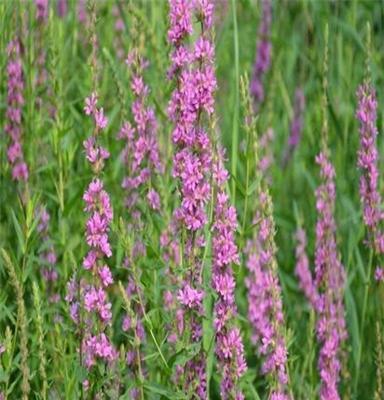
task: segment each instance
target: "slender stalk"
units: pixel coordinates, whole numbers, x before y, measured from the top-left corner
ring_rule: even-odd
[[[140,399],[144,400],[144,388],[143,390],[144,376],[142,370],[141,362],[140,345],[140,340],[137,335],[136,325],[133,325],[134,339],[134,346],[136,349],[137,364],[138,370],[138,375],[140,386]],[[132,321],[136,321],[134,312],[131,307],[131,303],[127,295],[121,282],[119,280],[119,289],[124,301],[124,305],[128,314],[132,319]]]
[[[355,398],[357,398],[357,394],[360,375],[360,369],[361,360],[363,345],[363,337],[366,318],[366,312],[367,308],[369,291],[371,283],[372,268],[373,260],[373,251],[371,248],[370,252],[368,270],[368,274],[366,278],[363,303],[362,316],[361,324],[360,329],[360,338],[358,352],[357,356],[356,371],[356,376],[354,382],[354,392]]]
[[[17,312],[17,324],[20,328],[20,345],[21,361],[20,366],[22,377],[21,389],[22,391],[22,400],[28,400],[30,391],[30,386],[29,382],[30,378],[30,370],[28,364],[28,356],[29,358],[28,346],[27,319],[25,305],[23,295],[23,288],[17,276],[16,270],[7,252],[3,249],[1,249],[1,254],[4,261],[5,267],[10,277],[10,282],[14,289],[16,294]]]
[[[235,95],[234,104],[233,108],[234,112],[232,124],[232,152],[231,163],[232,185],[232,204],[236,204],[236,188],[237,166],[238,144],[238,139],[239,131],[238,127],[239,113],[239,51],[238,30],[237,19],[236,4],[236,0],[232,0],[233,25],[234,33],[234,40],[235,66],[235,86],[234,91]]]
[[[41,301],[39,293],[39,289],[35,281],[33,284],[33,295],[34,305],[36,313],[36,324],[38,335],[38,344],[39,352],[38,350],[39,360],[39,371],[42,382],[42,387],[40,393],[43,400],[47,400],[47,394],[48,386],[46,370],[46,359],[44,342],[43,320],[41,306]]]

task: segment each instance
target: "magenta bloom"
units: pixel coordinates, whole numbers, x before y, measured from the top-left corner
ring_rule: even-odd
[[[237,219],[235,207],[229,205],[229,199],[225,191],[225,184],[228,178],[228,172],[224,169],[222,151],[218,150],[218,157],[213,167],[213,178],[217,188],[212,237],[212,286],[218,296],[214,306],[214,326],[216,333],[216,353],[219,364],[218,369],[222,375],[221,386],[221,398],[226,399],[240,399],[244,398],[242,393],[238,386],[238,381],[247,369],[244,353],[244,347],[239,328],[235,325],[237,313],[237,309],[235,301],[235,281],[232,268],[232,263],[239,264],[238,250],[235,241],[235,234],[237,227]]]
[[[320,167],[321,184],[316,191],[316,207],[318,216],[316,227],[315,278],[314,280],[309,269],[307,254],[305,253],[306,239],[304,231],[299,229],[297,234],[298,244],[296,251],[296,272],[300,286],[317,315],[317,334],[320,350],[318,364],[321,382],[320,395],[321,400],[339,400],[338,385],[340,379],[342,348],[347,336],[344,306],[343,301],[345,274],[337,249],[336,240],[336,223],[334,218],[335,198],[336,194],[334,181],[335,177],[335,171],[326,152],[322,151],[316,158],[316,162]]]
[[[118,354],[107,335],[106,330],[111,323],[112,317],[111,304],[108,299],[107,289],[113,282],[112,274],[104,259],[111,257],[112,252],[109,240],[109,227],[113,217],[113,211],[108,193],[104,189],[104,185],[98,175],[103,167],[103,161],[108,158],[109,154],[98,142],[98,137],[100,130],[105,128],[107,120],[103,113],[103,109],[97,107],[98,98],[96,92],[86,99],[84,112],[93,118],[94,122],[93,135],[84,142],[86,157],[93,169],[95,175],[82,197],[85,203],[84,211],[89,215],[86,224],[86,241],[89,249],[83,261],[83,268],[89,272],[87,278],[81,279],[79,283],[73,279],[68,283],[66,300],[69,304],[71,317],[75,323],[79,323],[80,303],[83,307],[85,326],[82,337],[81,350],[84,357],[84,364],[89,369],[96,365],[98,359],[111,362],[117,358]],[[78,299],[78,292],[82,298]]]
[[[318,362],[321,381],[320,398],[323,400],[340,399],[337,386],[340,378],[341,364],[340,360],[343,344],[347,338],[347,336],[343,298],[345,275],[337,250],[336,241],[336,223],[334,217],[335,189],[334,179],[335,171],[326,153],[322,152],[316,157],[316,161],[319,165],[322,183],[316,191],[316,207],[318,215],[316,230],[315,277],[315,281],[319,295],[316,308],[318,316],[317,325],[317,335],[321,347]]]
[[[214,92],[216,88],[216,80],[214,68],[214,50],[211,31],[213,8],[212,2],[208,0],[170,0],[168,39],[172,45],[171,58],[172,63],[168,71],[168,77],[174,81],[175,85],[168,108],[168,115],[173,124],[172,140],[174,145],[173,170],[173,177],[178,180],[180,205],[174,212],[171,230],[176,238],[184,237],[184,243],[180,243],[184,250],[183,259],[188,267],[178,276],[174,276],[169,279],[180,287],[172,302],[168,301],[175,314],[174,327],[170,337],[174,343],[178,337],[188,335],[188,340],[195,343],[201,342],[204,292],[202,285],[202,257],[205,244],[204,229],[208,221],[207,207],[211,194],[210,176],[212,167],[212,151],[211,142],[204,125],[204,120],[212,115],[214,108]],[[194,390],[198,398],[206,399],[205,355],[202,349],[195,357],[184,365],[178,365],[175,380],[184,382],[185,390]],[[196,40],[192,43],[193,23],[196,18],[201,30],[196,36]],[[192,304],[188,299],[190,294],[194,294]]]
[[[145,341],[145,329],[142,321],[145,304],[145,300],[140,287],[140,276],[133,273],[132,264],[140,265],[138,260],[146,255],[147,249],[144,242],[146,221],[146,214],[154,210],[161,213],[161,198],[156,189],[159,177],[163,173],[164,169],[160,156],[157,130],[158,126],[154,109],[149,104],[150,89],[145,82],[145,71],[149,64],[143,57],[136,47],[128,55],[125,62],[130,73],[130,87],[133,97],[131,108],[132,122],[124,121],[117,138],[126,142],[122,154],[122,159],[125,166],[126,175],[123,180],[122,187],[125,191],[125,205],[127,209],[128,228],[135,233],[135,239],[132,250],[125,260],[128,274],[128,285],[126,289],[129,299],[141,297],[140,301],[132,301],[131,308],[132,315],[126,315],[123,320],[123,330],[133,335],[136,341],[140,339],[140,344]],[[127,357],[127,363],[129,367],[129,376],[133,379],[137,379],[145,364],[144,360],[135,348],[130,348]],[[120,31],[125,27],[117,10],[116,15],[121,23],[116,27]],[[139,392],[137,388],[132,388],[132,397],[136,399]]]
[[[370,83],[365,83],[359,87],[357,92],[358,104],[356,115],[360,123],[360,147],[358,153],[358,166],[361,172],[360,183],[360,193],[363,210],[364,221],[370,233],[372,242],[371,243],[377,253],[384,253],[384,235],[379,225],[383,218],[383,213],[381,210],[382,199],[378,189],[378,179],[379,175],[378,164],[378,153],[376,141],[378,132],[376,127],[377,111],[377,103],[375,90]]]
[[[57,12],[59,17],[62,18],[66,17],[66,16],[68,12],[68,0],[57,0]]]
[[[305,102],[304,92],[301,88],[297,88],[295,92],[294,107],[294,112],[290,127],[290,134],[284,156],[283,163],[286,164],[292,156],[293,153],[299,144],[301,137],[303,125]]]
[[[255,63],[254,64],[252,78],[250,85],[250,91],[254,101],[256,109],[257,109],[264,99],[264,91],[263,80],[264,76],[269,69],[270,68],[272,45],[269,38],[270,34],[272,18],[272,4],[271,0],[262,0],[262,13],[259,28]]]
[[[86,0],[78,0],[77,5],[77,16],[79,23],[84,24],[87,20],[87,15]]]
[[[247,252],[248,256],[247,265],[249,272],[246,282],[248,290],[248,317],[252,326],[253,332],[252,340],[257,347],[259,353],[264,359],[262,366],[262,373],[270,376],[276,384],[270,390],[271,398],[290,400],[287,390],[288,377],[287,372],[287,352],[284,329],[285,325],[284,316],[282,307],[281,290],[277,274],[276,249],[274,238],[275,229],[273,220],[271,199],[268,191],[260,189],[258,195],[258,207],[255,217],[256,232],[254,238],[247,244]]]
[[[113,45],[118,59],[122,60],[126,54],[124,41],[125,30],[125,26],[124,21],[121,14],[119,6],[114,5],[112,9],[112,14],[114,18],[114,34]]]
[[[41,22],[41,21],[45,21],[47,19],[49,10],[49,1],[47,0],[35,0],[36,10],[36,19]]]
[[[46,283],[48,298],[51,303],[56,303],[60,300],[60,296],[57,292],[56,282],[57,282],[59,275],[56,266],[57,258],[54,246],[49,233],[49,226],[50,216],[45,207],[41,207],[37,210],[36,217],[40,220],[37,229],[44,244],[45,249],[40,253],[41,273]]]
[[[157,133],[157,123],[154,109],[147,104],[148,100],[149,88],[144,82],[143,76],[144,71],[148,64],[139,53],[137,49],[133,49],[128,55],[126,62],[131,72],[131,89],[134,95],[134,99],[131,108],[133,119],[133,124],[125,121],[121,128],[118,137],[126,142],[122,155],[128,174],[124,179],[122,185],[126,192],[126,206],[131,213],[139,212],[138,206],[139,194],[143,188],[146,192],[146,197],[149,207],[155,210],[159,210],[161,206],[161,202],[160,197],[156,190],[148,187],[149,183],[155,184],[156,176],[163,172],[164,168],[160,158],[160,156]]]
[[[8,135],[10,139],[10,143],[8,147],[7,154],[9,163],[12,169],[12,179],[19,181],[27,181],[29,176],[28,168],[24,158],[22,147],[22,107],[24,104],[23,90],[24,92],[24,83],[23,70],[21,56],[21,45],[19,39],[15,39],[8,43],[7,50],[8,59],[7,70],[7,105],[5,131]]]
[[[49,95],[52,95],[52,91],[49,87],[49,83],[48,72],[46,68],[46,47],[44,41],[44,31],[48,21],[49,9],[49,0],[35,0],[37,26],[34,41],[35,39],[36,69],[37,71],[35,79],[35,89],[38,94],[36,101],[37,107],[42,108],[43,102],[43,95],[47,88],[48,87],[50,91]],[[50,113],[54,115],[54,107],[49,104]]]
[[[379,282],[383,282],[384,280],[384,268],[382,267],[377,267],[375,271],[375,280]]]
[[[290,135],[288,143],[291,148],[295,148],[298,144],[300,140],[301,133],[303,124],[303,115],[305,104],[305,99],[303,90],[301,88],[297,88],[295,92],[294,109],[294,113],[290,129]]]
[[[306,235],[304,229],[298,229],[296,236],[297,241],[296,254],[296,264],[295,273],[299,281],[300,288],[304,293],[311,305],[316,309],[318,302],[318,293],[317,288],[312,277],[312,274],[309,267],[309,261],[306,252]]]

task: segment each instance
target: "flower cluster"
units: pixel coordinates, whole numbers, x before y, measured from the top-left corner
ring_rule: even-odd
[[[43,22],[48,18],[49,6],[49,1],[47,0],[35,0],[36,10],[36,18],[39,22]]]
[[[189,341],[200,342],[202,334],[202,317],[203,311],[202,302],[204,295],[202,288],[202,250],[205,245],[204,228],[208,221],[206,208],[211,196],[210,173],[212,165],[211,152],[211,142],[203,124],[205,117],[209,118],[214,110],[214,92],[216,88],[216,80],[214,68],[214,49],[211,37],[213,6],[210,0],[170,0],[170,28],[168,32],[168,38],[173,47],[171,56],[172,64],[167,75],[176,83],[168,108],[168,115],[174,125],[172,136],[175,151],[173,161],[173,177],[178,180],[181,204],[174,212],[174,226],[178,226],[184,240],[184,251],[183,258],[187,267],[177,283],[182,286],[173,300],[178,302],[180,307],[176,311],[176,328],[179,335],[190,335]],[[184,384],[195,390],[198,398],[206,398],[206,381],[204,356],[202,351],[188,362],[181,373],[184,377]],[[193,32],[193,21],[194,15],[200,23],[202,33],[197,38],[195,42],[189,45],[187,43]],[[183,327],[190,326],[190,333]],[[183,366],[178,366],[180,372]]]
[[[288,145],[285,153],[284,160],[284,164],[286,164],[293,153],[295,149],[299,144],[303,127],[303,117],[305,105],[305,98],[303,90],[301,88],[297,88],[295,92],[294,108],[294,112],[290,127],[290,135],[288,141]]]
[[[145,220],[142,216],[143,207],[139,200],[144,199],[147,210],[154,210],[159,211],[161,207],[160,195],[155,189],[158,177],[164,170],[160,155],[157,133],[157,122],[154,109],[148,105],[149,95],[149,88],[144,81],[144,72],[149,64],[142,56],[136,47],[128,55],[126,63],[130,70],[130,86],[133,97],[131,109],[133,124],[124,121],[117,138],[125,141],[125,147],[121,155],[126,167],[127,176],[123,179],[122,186],[126,193],[125,204],[131,218],[129,225],[134,234],[134,241],[132,250],[125,261],[128,273],[128,285],[126,290],[129,298],[140,297],[136,302],[132,302],[131,315],[125,315],[123,322],[123,330],[134,334],[136,348],[128,351],[127,361],[130,368],[131,377],[138,377],[142,367],[143,361],[137,351],[145,339],[145,333],[142,321],[144,304],[140,295],[140,281],[139,270],[135,268],[134,264],[138,258],[146,254],[146,247],[143,240],[145,233]],[[138,389],[133,387],[132,398],[139,395]]]
[[[298,144],[300,140],[301,133],[303,125],[303,115],[305,104],[305,99],[303,90],[301,88],[297,88],[295,92],[294,113],[290,128],[289,146],[294,149]]]
[[[235,301],[235,281],[231,264],[239,264],[238,250],[235,241],[235,232],[237,228],[237,219],[235,207],[229,205],[229,199],[225,191],[225,184],[228,179],[228,174],[223,164],[223,152],[218,149],[218,159],[213,164],[213,181],[217,187],[212,238],[212,286],[218,296],[214,308],[214,325],[216,333],[216,352],[219,362],[218,370],[222,373],[221,390],[221,399],[244,399],[243,395],[237,384],[239,379],[245,373],[246,367],[243,343],[239,328],[235,326],[235,320],[237,313],[237,309]]]
[[[148,64],[140,55],[136,48],[128,54],[126,63],[132,71],[131,78],[131,88],[134,98],[131,109],[134,124],[125,121],[119,132],[118,138],[124,140],[126,143],[122,156],[127,168],[128,175],[123,179],[122,186],[127,192],[125,203],[129,211],[134,214],[136,220],[140,220],[140,212],[137,206],[141,189],[145,189],[149,208],[157,210],[160,208],[160,197],[156,190],[152,187],[157,173],[162,173],[164,169],[160,159],[159,148],[157,134],[157,123],[154,109],[147,105],[148,100],[149,88],[144,82],[143,73]]]
[[[59,17],[61,18],[65,18],[68,12],[68,0],[58,0],[57,3],[57,12]]]
[[[85,204],[85,210],[89,215],[86,225],[86,240],[89,250],[83,261],[83,268],[92,274],[87,281],[80,284],[81,302],[84,309],[86,326],[82,346],[86,367],[90,368],[95,364],[97,359],[112,361],[117,357],[117,353],[105,332],[112,319],[111,307],[106,290],[113,282],[112,274],[105,262],[105,257],[109,258],[112,254],[108,236],[109,226],[113,218],[113,212],[108,194],[104,189],[102,181],[97,176],[93,178],[83,196]],[[108,122],[101,108],[97,108],[97,96],[95,92],[90,97],[86,99],[84,113],[93,117],[95,126],[93,134],[84,144],[87,159],[97,175],[103,167],[103,161],[109,157],[109,153],[97,143],[100,130],[105,128]],[[78,306],[75,302],[70,307],[76,320]],[[69,295],[66,297],[74,297]]]
[[[257,228],[253,239],[248,243],[246,251],[248,255],[247,266],[249,273],[245,283],[248,289],[248,316],[253,328],[252,340],[258,347],[259,353],[264,357],[262,372],[269,375],[274,383],[270,394],[271,398],[286,400],[290,398],[287,392],[288,377],[287,372],[287,352],[284,328],[285,324],[282,306],[281,290],[277,275],[276,248],[274,238],[275,230],[272,211],[272,202],[268,190],[259,188],[258,197],[258,207],[254,221]]]
[[[123,34],[124,36],[125,26],[124,21],[121,15],[120,6],[116,5],[112,7],[112,13],[115,20],[114,25],[115,34],[114,41],[114,46],[116,53],[116,54],[119,59],[123,59],[125,52],[124,47]]]
[[[80,24],[83,24],[87,22],[87,4],[86,6],[87,1],[85,0],[78,0],[77,5],[77,11],[76,9],[77,14],[77,18]]]
[[[273,164],[274,160],[273,149],[273,142],[275,137],[273,128],[269,127],[262,135],[260,138],[259,148],[260,150],[260,156],[259,163],[258,167],[262,174],[269,180],[270,178],[270,168]]]
[[[52,242],[49,235],[49,226],[50,216],[45,207],[40,207],[37,213],[37,217],[39,218],[39,223],[37,229],[39,233],[44,244],[44,248],[40,254],[40,259],[43,265],[41,272],[47,286],[48,296],[50,302],[56,303],[60,300],[60,296],[57,292],[55,287],[55,283],[58,279],[58,272],[56,268],[57,256]]]
[[[252,79],[250,85],[250,92],[253,97],[256,108],[257,109],[264,99],[263,77],[270,67],[272,46],[269,38],[270,34],[272,18],[272,4],[271,0],[262,0],[262,13],[259,28],[256,54],[256,58],[253,69]]]
[[[36,34],[36,66],[37,72],[35,82],[36,88],[38,95],[36,99],[37,106],[40,107],[42,106],[42,100],[41,95],[48,80],[48,75],[47,71],[45,67],[46,57],[46,50],[43,43],[44,35],[44,29],[47,23],[48,16],[49,12],[49,4],[48,0],[35,0],[36,12],[37,27]]]
[[[309,266],[309,262],[308,257],[306,251],[307,240],[305,231],[301,228],[299,228],[296,233],[297,246],[296,247],[296,262],[295,273],[299,281],[300,288],[304,293],[310,303],[312,307],[316,309],[318,302],[318,295],[317,288],[314,282]]]
[[[12,179],[19,181],[28,181],[29,173],[24,157],[22,146],[22,107],[24,103],[23,90],[24,92],[24,85],[23,70],[21,56],[21,43],[17,38],[9,42],[7,49],[8,60],[7,69],[7,106],[5,132],[10,136],[10,143],[7,152],[9,163],[12,168]]]
[[[324,150],[316,157],[316,161],[320,168],[322,183],[316,190],[316,207],[318,214],[318,218],[316,226],[315,278],[315,282],[318,292],[317,312],[318,316],[317,327],[318,339],[321,345],[318,364],[320,372],[321,382],[320,396],[322,400],[339,399],[337,384],[340,379],[342,346],[347,337],[344,307],[343,302],[344,270],[337,252],[336,237],[336,223],[334,218],[335,188],[335,172],[327,154]]]
[[[357,94],[358,100],[358,106],[356,115],[360,123],[360,148],[358,154],[358,165],[361,171],[360,184],[360,193],[363,210],[364,221],[369,231],[371,243],[376,253],[380,254],[384,253],[384,235],[380,227],[380,223],[384,217],[381,207],[382,200],[378,188],[378,179],[379,175],[378,166],[378,151],[376,141],[378,132],[376,127],[377,111],[377,102],[375,90],[368,81],[358,88]],[[382,268],[378,268],[375,275],[377,280],[383,280],[380,278],[384,275]]]

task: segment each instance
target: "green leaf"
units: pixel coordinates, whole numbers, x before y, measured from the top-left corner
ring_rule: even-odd
[[[160,384],[154,383],[144,383],[144,388],[151,393],[153,393],[158,394],[164,396],[169,399],[184,399],[184,396],[181,394],[175,393],[174,390],[170,390],[166,387]]]

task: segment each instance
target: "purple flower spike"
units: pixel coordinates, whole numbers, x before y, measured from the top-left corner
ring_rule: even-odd
[[[300,288],[304,293],[310,303],[312,307],[316,308],[318,303],[318,295],[317,288],[313,280],[311,272],[309,268],[309,261],[306,252],[306,235],[304,229],[298,229],[296,236],[297,241],[296,254],[296,264],[295,273],[299,281]]]
[[[321,346],[318,363],[321,381],[320,396],[322,400],[340,399],[337,388],[340,379],[342,348],[347,336],[343,298],[345,275],[344,269],[337,252],[336,237],[336,223],[334,218],[335,196],[335,171],[326,152],[321,152],[315,159],[320,168],[320,175],[322,182],[316,191],[316,207],[318,214],[316,229],[315,278],[318,294],[318,298],[316,306],[317,318],[317,332],[318,340]]]
[[[7,50],[8,59],[7,70],[7,83],[8,89],[5,131],[10,138],[10,142],[7,153],[9,164],[12,169],[12,178],[17,181],[28,181],[29,175],[28,167],[25,161],[22,146],[22,107],[24,104],[23,90],[24,92],[24,83],[23,70],[21,56],[21,45],[19,39],[15,39],[8,43]]]
[[[281,290],[277,274],[276,249],[274,238],[275,229],[272,211],[272,202],[268,190],[259,188],[258,197],[258,208],[254,219],[256,228],[255,237],[248,243],[246,251],[248,255],[247,266],[249,273],[245,283],[248,289],[248,316],[253,329],[252,339],[264,361],[262,365],[262,373],[270,376],[275,383],[270,389],[270,398],[290,400],[287,389],[288,378],[287,371],[287,352],[284,329],[285,323],[282,305]]]
[[[379,175],[378,164],[378,151],[376,141],[378,133],[376,126],[377,112],[377,105],[376,92],[371,84],[368,82],[360,86],[357,91],[358,105],[356,116],[360,123],[360,147],[358,153],[358,166],[361,172],[360,183],[360,192],[361,202],[363,210],[364,222],[371,236],[371,244],[377,254],[384,253],[384,235],[380,228],[380,224],[384,217],[381,207],[382,201],[378,188],[378,179]]]
[[[169,278],[179,289],[165,300],[175,315],[169,341],[174,344],[182,337],[190,343],[199,343],[202,338],[203,309],[202,304],[205,293],[202,286],[202,262],[205,239],[204,231],[208,221],[207,206],[211,198],[212,147],[210,138],[204,125],[204,120],[211,117],[214,111],[214,93],[217,84],[214,68],[214,49],[212,37],[213,2],[209,0],[170,0],[168,39],[172,45],[171,56],[171,65],[168,71],[168,77],[174,81],[175,85],[168,108],[168,115],[173,124],[172,140],[174,145],[173,168],[172,175],[178,182],[180,201],[180,206],[174,211],[172,224],[161,240],[171,248],[165,256],[176,262],[181,260],[177,253],[177,249],[183,248],[182,258],[186,264],[185,270],[178,275],[174,274]],[[195,392],[197,398],[206,399],[206,384],[205,356],[203,349],[184,365],[178,365],[174,381],[183,385],[183,390]],[[194,20],[199,21],[199,32],[194,43],[192,40]],[[229,284],[227,295],[232,291],[231,282],[222,280],[222,285]],[[174,238],[168,237],[171,232]],[[183,244],[179,241],[183,236]]]
[[[250,92],[253,97],[256,111],[264,99],[264,89],[263,80],[264,76],[269,69],[270,68],[272,45],[269,38],[270,34],[272,18],[272,4],[271,0],[262,0],[262,14],[259,29],[255,63],[254,64],[252,78],[250,85]]]
[[[217,187],[212,238],[212,286],[218,296],[214,306],[214,326],[216,333],[216,352],[222,377],[221,384],[221,399],[240,399],[244,397],[238,385],[239,380],[246,370],[247,366],[244,354],[244,347],[239,328],[235,325],[237,310],[235,299],[235,280],[231,264],[239,264],[239,256],[237,247],[235,243],[235,234],[237,227],[237,219],[235,207],[229,205],[229,198],[225,191],[225,185],[229,175],[223,164],[223,152],[219,148],[217,160],[213,165],[213,180]]]
[[[297,88],[295,92],[294,109],[293,120],[292,118],[290,129],[290,134],[283,161],[285,166],[289,160],[292,156],[300,141],[303,127],[303,121],[305,105],[305,99],[303,90],[301,88]]]
[[[85,100],[84,114],[92,118],[94,123],[93,135],[84,141],[86,157],[95,174],[84,193],[83,198],[85,205],[84,211],[88,214],[85,237],[89,249],[83,261],[83,267],[89,274],[79,282],[73,279],[68,283],[66,300],[69,304],[71,318],[77,325],[80,321],[80,307],[83,307],[83,318],[85,325],[82,337],[81,350],[85,367],[90,370],[97,364],[98,360],[110,363],[117,359],[118,353],[106,333],[107,327],[111,325],[112,317],[112,306],[108,299],[107,289],[113,282],[113,277],[111,271],[104,261],[113,255],[108,236],[110,224],[113,218],[113,212],[109,196],[99,175],[109,154],[98,142],[100,131],[106,127],[107,121],[102,108],[98,108],[98,96],[95,92]],[[77,298],[80,292],[81,299]]]

